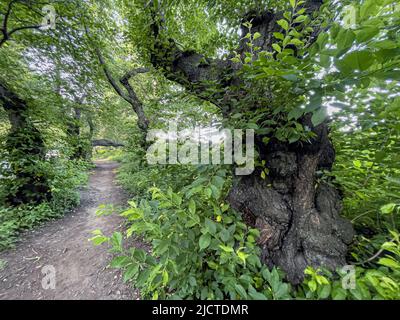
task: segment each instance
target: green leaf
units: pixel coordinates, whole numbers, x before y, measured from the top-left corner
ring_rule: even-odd
[[[124,273],[123,280],[123,282],[126,282],[132,278],[136,275],[139,269],[139,265],[137,264],[131,264]]]
[[[207,218],[205,220],[205,225],[208,232],[213,235],[216,233],[216,223],[213,221]]]
[[[363,51],[358,51],[352,52],[347,55],[341,60],[336,60],[335,64],[338,69],[345,74],[353,72],[355,70],[364,71],[374,64],[375,60],[374,55],[370,52],[365,50]]]
[[[244,115],[241,113],[235,113],[234,116],[233,114],[231,118],[234,119],[238,119],[242,117]]]
[[[380,259],[379,259],[378,263],[381,265],[391,268],[395,270],[399,270],[400,268],[400,263],[396,261],[391,258],[382,258]]]
[[[234,252],[234,249],[231,247],[230,247],[223,245],[219,245],[219,247],[225,252],[229,252],[227,253],[231,252]]]
[[[359,160],[353,160],[353,163],[354,167],[359,168],[363,167],[362,166],[362,162]]]
[[[381,213],[386,214],[391,214],[394,210],[396,206],[396,204],[394,203],[390,203],[385,205],[380,208]]]
[[[330,284],[326,284],[322,286],[321,286],[319,290],[318,291],[318,295],[319,299],[326,299],[330,296],[331,290],[331,286]]]
[[[215,176],[213,176],[212,180],[212,184],[221,189],[224,185],[225,181],[224,178],[221,177],[217,175]]]
[[[283,74],[281,77],[287,80],[294,82],[298,80],[298,78],[296,74],[291,73],[289,74]]]
[[[313,292],[315,292],[317,289],[317,284],[315,280],[310,280],[309,282],[308,280],[308,284],[307,282],[309,289]]]
[[[272,43],[272,46],[275,50],[276,51],[279,53],[283,52],[282,51],[281,46],[280,48],[279,44],[274,43],[273,45]]]
[[[204,194],[205,194],[207,198],[210,198],[212,194],[212,189],[209,187],[204,190]]]
[[[284,35],[282,33],[278,32],[274,32],[273,34],[275,38],[279,39],[280,40],[284,40]]]
[[[289,294],[289,285],[286,283],[279,283],[278,290],[277,289],[274,293],[275,299],[286,299]]]
[[[277,23],[279,25],[285,30],[287,31],[289,29],[289,25],[287,21],[284,19],[280,19],[282,20],[278,20]]]
[[[238,250],[236,253],[240,260],[245,264],[246,262],[246,260],[249,255],[250,254],[247,254],[242,251]]]
[[[361,5],[360,12],[360,17],[362,20],[367,18],[373,14],[375,12],[376,12],[379,1],[375,0],[367,0]]]
[[[268,300],[266,296],[263,294],[259,292],[255,291],[251,292],[249,292],[249,295],[252,299],[257,300]]]
[[[367,27],[362,29],[356,34],[356,38],[357,42],[361,43],[369,41],[371,39],[376,36],[379,32],[379,28],[374,26],[369,26]]]
[[[210,244],[211,242],[211,235],[209,233],[205,233],[207,234],[204,234],[200,237],[199,242],[200,250],[206,249]]]
[[[288,120],[292,120],[293,119],[297,120],[298,119],[303,115],[305,110],[299,107],[294,107],[288,114]]]
[[[235,284],[235,289],[238,294],[239,294],[240,298],[245,299],[247,299],[247,295],[246,291],[243,287],[243,286],[239,284]]]
[[[306,113],[315,111],[316,110],[321,107],[322,103],[322,96],[320,91],[318,90],[314,95],[310,97],[310,101],[308,105],[306,107],[304,112]]]
[[[113,259],[110,263],[110,267],[115,268],[122,268],[124,267],[132,261],[126,256],[118,256],[114,258]]]
[[[194,215],[196,212],[196,204],[194,200],[192,198],[189,202],[189,212]]]
[[[303,15],[301,15],[297,17],[294,21],[294,23],[299,23],[304,22],[307,18],[307,16]]]
[[[325,68],[328,68],[331,64],[331,58],[330,56],[325,54],[321,54],[320,57],[320,65]]]
[[[221,239],[223,242],[227,242],[231,237],[231,235],[228,230],[224,228],[225,229],[222,229],[219,233],[219,235]]]
[[[394,41],[386,39],[386,40],[381,41],[373,43],[372,46],[376,48],[382,49],[386,49],[386,50],[390,49],[394,49],[398,47],[398,44]]]
[[[119,232],[114,232],[110,240],[111,240],[111,244],[113,245],[114,249],[122,250],[122,234]]]
[[[203,300],[207,299],[208,295],[208,289],[207,287],[203,287],[203,289],[201,291],[201,300]]]
[[[253,38],[253,40],[255,40],[261,37],[261,34],[259,32],[255,32],[257,33],[254,33]]]
[[[347,295],[347,294],[346,290],[340,287],[337,287],[333,289],[331,295],[333,300],[345,300]]]
[[[322,107],[313,113],[311,120],[313,125],[316,126],[317,126],[323,122],[324,122],[327,117],[327,115],[326,108]]]
[[[345,51],[351,47],[356,37],[355,33],[352,30],[348,29],[344,29],[342,28],[339,32],[336,39],[339,52]]]
[[[162,280],[163,278],[162,282],[164,286],[167,285],[167,284],[169,280],[169,276],[167,271],[165,270],[164,269],[162,276]]]
[[[298,47],[302,47],[304,45],[303,41],[302,41],[298,39],[293,39],[288,43],[296,45]]]
[[[182,197],[179,195],[175,193],[172,194],[172,199],[175,205],[176,204],[178,206],[180,206],[182,202]]]
[[[98,235],[89,239],[95,246],[101,245],[103,243],[108,241],[110,239],[107,237]]]

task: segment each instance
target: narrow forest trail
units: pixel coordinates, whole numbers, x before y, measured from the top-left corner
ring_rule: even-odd
[[[107,235],[122,227],[123,219],[117,215],[97,217],[95,212],[100,204],[112,204],[116,206],[123,206],[127,198],[122,189],[116,185],[114,180],[117,163],[106,161],[96,161],[96,167],[90,175],[88,188],[82,191],[80,206],[62,218],[47,223],[41,227],[24,233],[14,249],[0,253],[0,260],[6,261],[6,265],[0,272],[0,299],[136,299],[136,294],[127,285],[123,284],[119,270],[106,268],[112,256],[104,247],[95,247],[88,240],[93,230],[100,229]],[[43,266],[54,266],[55,274],[55,289],[42,289],[42,279],[46,276],[42,272]]]

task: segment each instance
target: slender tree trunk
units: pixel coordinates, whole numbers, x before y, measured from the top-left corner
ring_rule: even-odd
[[[82,159],[86,159],[88,150],[85,149],[85,142],[81,135],[81,123],[80,125],[81,117],[81,109],[77,107],[73,107],[73,115],[68,124],[67,133],[70,139],[70,144],[73,149],[72,155],[71,153],[70,159],[74,159],[77,160]],[[89,147],[89,143],[86,143],[87,144]]]
[[[87,160],[91,160],[93,152],[93,144],[92,142],[94,134],[95,128],[95,126],[92,118],[89,114],[86,118],[89,129],[89,138],[90,144],[87,155]]]

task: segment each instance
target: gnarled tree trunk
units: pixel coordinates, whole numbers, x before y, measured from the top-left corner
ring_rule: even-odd
[[[327,124],[323,123],[313,130],[318,134],[311,144],[305,145],[284,143],[274,140],[265,147],[262,143],[258,145],[262,151],[261,158],[265,160],[270,173],[264,181],[257,169],[251,176],[237,177],[233,187],[229,194],[228,199],[233,208],[243,213],[245,221],[249,224],[259,229],[261,234],[259,240],[262,250],[262,257],[265,263],[270,266],[280,266],[286,273],[288,280],[297,285],[303,278],[303,270],[308,266],[318,267],[323,266],[332,270],[345,264],[345,258],[348,246],[352,240],[353,232],[351,223],[340,217],[341,199],[337,190],[331,185],[325,182],[317,182],[316,175],[317,170],[322,168],[326,169],[330,168],[334,160],[334,151],[328,136]],[[308,126],[312,122],[306,119]]]

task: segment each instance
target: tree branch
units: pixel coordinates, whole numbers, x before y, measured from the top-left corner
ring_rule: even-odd
[[[145,141],[144,137],[147,132],[149,122],[145,115],[142,104],[129,82],[129,79],[139,73],[142,73],[150,71],[146,68],[138,68],[127,72],[119,81],[123,86],[126,90],[128,94],[125,94],[121,88],[111,74],[99,49],[96,45],[95,47],[95,51],[98,58],[100,64],[109,82],[116,92],[120,96],[129,103],[132,107],[138,118],[138,126],[144,134],[143,139],[143,144]],[[85,25],[85,31],[87,36],[90,41],[91,39],[89,30]]]
[[[225,93],[226,89],[233,83],[237,83],[237,72],[241,66],[229,60],[211,59],[193,51],[181,51],[173,39],[163,39],[162,13],[154,7],[153,1],[151,1],[150,8],[152,22],[150,26],[151,35],[154,39],[154,49],[151,50],[151,63],[157,68],[161,68],[166,78],[182,85],[187,89],[201,98],[209,101],[217,105],[224,104],[229,97]],[[254,45],[259,47],[263,50],[271,51],[273,40],[273,32],[280,30],[280,26],[275,22],[283,16],[282,12],[275,13],[269,10],[262,12],[250,12],[245,15],[241,22],[251,21],[253,26],[250,30],[242,25],[242,34],[259,32],[262,35],[255,41]],[[308,0],[304,5],[308,13],[310,13],[318,9],[322,3],[322,0]],[[247,39],[241,39],[239,45],[239,53],[243,55],[250,48],[246,45]],[[234,57],[233,52],[229,56]]]
[[[127,95],[123,92],[119,86],[116,81],[111,74],[111,73],[108,68],[100,51],[96,46],[95,51],[97,56],[100,64],[108,81],[114,89],[119,96],[120,96],[129,103],[131,103],[131,101]]]
[[[41,25],[30,25],[28,26],[24,26],[18,27],[10,31],[8,34],[9,37],[14,33],[21,30],[32,29],[40,29]]]
[[[128,93],[129,98],[131,102],[130,102],[134,110],[138,117],[138,124],[139,128],[146,132],[147,132],[149,122],[145,115],[142,102],[140,101],[135,92],[128,80],[139,73],[144,73],[149,72],[149,68],[138,68],[127,72],[120,80],[120,83],[124,86]]]
[[[14,3],[18,2],[20,0],[11,0],[8,5],[7,10],[4,16],[3,25],[1,29],[2,33],[3,33],[3,37],[0,41],[0,48],[6,41],[10,39],[11,35],[18,31],[30,29],[39,29],[41,25],[30,25],[17,27],[8,32],[8,21],[11,14],[12,8]]]
[[[212,102],[218,105],[216,96],[210,96],[210,92],[205,92],[209,89],[219,86],[223,83],[228,86],[226,79],[233,73],[232,62],[228,60],[215,59],[211,59],[193,51],[182,51],[173,39],[163,39],[163,35],[161,32],[163,29],[162,23],[164,19],[161,12],[156,10],[151,0],[149,7],[151,13],[152,21],[150,27],[152,36],[154,40],[154,49],[150,51],[152,65],[163,70],[165,77],[170,80],[178,83],[201,98]]]
[[[6,13],[5,14],[4,20],[3,22],[3,26],[2,30],[4,34],[7,34],[7,25],[10,14],[11,14],[12,6],[17,0],[13,0],[9,2]]]
[[[137,68],[127,72],[120,80],[120,81],[124,81],[129,80],[129,78],[136,76],[139,73],[146,73],[150,71],[150,69],[148,68]]]
[[[115,142],[105,139],[97,139],[92,141],[92,146],[106,146],[119,147],[123,147],[124,145],[125,144]]]

